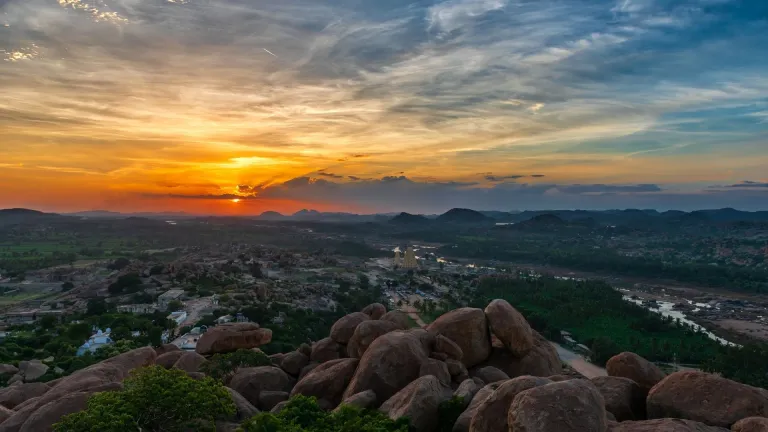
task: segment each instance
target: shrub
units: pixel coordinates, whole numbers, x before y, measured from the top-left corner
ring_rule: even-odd
[[[89,399],[86,410],[65,416],[62,421],[54,425],[54,432],[120,432],[133,431],[156,432],[179,432],[192,429],[198,431],[215,430],[213,423],[216,419],[233,416],[236,410],[230,395],[224,386],[210,378],[198,380],[189,377],[184,371],[172,369],[168,370],[158,366],[151,366],[134,372],[124,383],[124,389],[120,391],[98,393]]]
[[[203,365],[201,371],[207,375],[215,379],[227,383],[238,368],[245,367],[272,366],[271,360],[267,355],[262,352],[246,349],[240,349],[234,352],[225,354],[216,354],[210,358],[208,362]]]
[[[409,428],[408,422],[405,418],[394,421],[390,419],[384,414],[374,410],[366,410],[351,406],[342,406],[338,411],[326,412],[319,407],[314,397],[296,396],[277,414],[267,413],[258,414],[242,424],[237,432],[408,432]]]

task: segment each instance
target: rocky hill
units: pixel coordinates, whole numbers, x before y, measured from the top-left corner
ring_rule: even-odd
[[[458,208],[454,208],[442,214],[435,219],[439,222],[445,223],[466,224],[471,224],[493,222],[493,219],[475,210]]]
[[[414,432],[437,432],[439,428],[456,432],[724,432],[768,432],[768,391],[698,371],[678,372],[667,376],[653,364],[635,354],[624,352],[607,361],[608,376],[588,379],[563,366],[553,346],[531,328],[521,314],[504,300],[493,300],[485,309],[463,308],[446,313],[425,328],[412,328],[406,315],[377,303],[337,320],[328,337],[292,352],[269,356],[273,365],[233,368],[222,381],[236,408],[236,415],[216,422],[216,430],[237,431],[243,421],[261,411],[279,412],[291,403],[288,399],[301,395],[316,398],[320,408],[331,411],[343,404],[376,411],[394,420],[405,418]],[[50,383],[17,383],[0,391],[0,432],[26,432],[49,431],[64,416],[84,409],[89,396],[100,392],[123,391],[121,382],[135,369],[151,365],[183,371],[197,380],[206,379],[202,372],[215,355],[245,349],[255,350],[271,341],[272,332],[253,323],[219,325],[205,333],[198,342],[197,352],[181,352],[174,346],[135,349]],[[461,414],[446,427],[442,408],[447,403],[457,404]],[[124,430],[156,430],[130,427]],[[295,426],[291,431],[309,430]]]
[[[420,225],[429,223],[431,221],[429,219],[421,215],[416,215],[404,212],[390,219],[389,222],[390,224],[401,225]]]

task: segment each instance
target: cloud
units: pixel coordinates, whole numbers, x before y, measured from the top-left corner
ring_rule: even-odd
[[[743,181],[743,182],[736,184],[728,185],[724,187],[731,188],[768,188],[768,182]]]
[[[596,184],[586,185],[577,184],[573,185],[557,186],[558,190],[566,193],[575,194],[588,194],[621,193],[636,193],[659,192],[663,190],[660,186],[653,184],[625,185],[616,185]]]
[[[335,174],[321,171],[316,174],[318,175],[331,178],[340,179],[344,178],[344,176],[342,175]]]

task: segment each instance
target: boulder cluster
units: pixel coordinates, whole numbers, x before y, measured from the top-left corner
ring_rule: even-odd
[[[332,326],[329,337],[311,344],[303,344],[294,352],[271,355],[272,366],[238,368],[224,379],[237,408],[237,415],[220,429],[233,430],[237,423],[261,411],[278,412],[293,395],[314,396],[322,408],[332,411],[343,404],[379,410],[393,419],[407,417],[414,432],[435,432],[444,422],[439,413],[441,404],[453,399],[454,405],[459,399],[463,410],[451,428],[455,432],[751,432],[768,431],[768,391],[698,371],[677,372],[670,375],[636,354],[624,352],[608,360],[606,376],[589,379],[562,365],[555,348],[528,325],[523,316],[504,300],[493,300],[485,309],[461,308],[446,313],[425,328],[413,328],[406,314],[375,304],[341,318]],[[271,341],[271,332],[251,322],[218,326],[201,337],[196,352],[184,352],[172,345],[134,350],[50,383],[16,383],[0,391],[0,432],[27,432],[48,431],[64,415],[84,409],[87,398],[94,393],[122,388],[122,381],[132,369],[152,364],[185,370],[191,377],[199,377],[208,355],[258,347]]]

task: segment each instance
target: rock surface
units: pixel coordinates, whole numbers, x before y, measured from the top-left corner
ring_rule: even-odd
[[[461,361],[463,357],[463,352],[461,348],[455,342],[448,338],[442,335],[436,336],[435,351],[440,352],[446,354],[449,358],[457,361]]]
[[[485,314],[482,310],[473,308],[460,308],[446,313],[439,317],[427,327],[430,332],[447,337],[462,349],[463,356],[462,360],[467,367],[472,367],[486,360],[489,356],[491,351],[490,334],[488,328],[488,324]]]
[[[402,331],[395,331],[386,334],[376,339],[362,357],[358,367],[349,385],[344,394],[344,398],[368,390],[373,390],[380,400],[387,400],[418,377],[422,365],[428,357],[428,353],[425,349],[420,338],[416,334]]]
[[[19,362],[19,370],[17,375],[20,375],[24,382],[29,382],[34,381],[41,377],[48,371],[49,367],[48,365],[44,364],[39,360],[32,360],[30,361],[23,361]]]
[[[701,423],[688,420],[672,419],[655,419],[657,420],[635,421],[629,421],[615,424],[610,430],[612,432],[728,432],[728,429],[713,426],[709,426]]]
[[[449,372],[448,367],[444,362],[432,358],[428,358],[422,364],[419,373],[420,376],[426,376],[430,375],[436,377],[438,381],[447,387],[451,385],[451,376]]]
[[[407,329],[411,327],[411,321],[406,313],[399,311],[389,311],[379,320],[392,322],[396,324],[403,330]]]
[[[320,365],[307,374],[290,392],[291,397],[298,394],[310,396],[325,400],[335,407],[340,403],[345,390],[349,384],[359,364],[359,360],[350,358],[333,360]]]
[[[27,383],[25,384],[19,384],[0,389],[0,406],[10,409],[13,409],[27,400],[41,396],[49,391],[49,386],[44,383]]]
[[[259,405],[262,409],[266,411],[270,410],[274,407],[281,402],[288,400],[290,396],[288,392],[274,391],[262,391],[259,396]]]
[[[505,373],[511,378],[527,375],[546,377],[560,374],[563,370],[561,360],[557,352],[550,342],[538,333],[533,331],[534,345],[530,352],[522,358],[518,358],[504,347],[494,347],[490,356],[482,365],[485,366],[493,366],[499,369]]]
[[[486,399],[492,395],[495,390],[499,387],[499,383],[487,384],[479,390],[478,390],[465,410],[460,415],[452,428],[452,432],[468,432],[472,419],[478,408]]]
[[[340,344],[347,344],[352,337],[358,325],[363,322],[371,319],[369,316],[361,312],[356,312],[347,315],[341,318],[332,325],[330,332],[330,338]]]
[[[495,367],[491,366],[485,366],[483,367],[476,368],[470,371],[470,376],[481,380],[487,384],[509,380],[510,378],[507,374]]]
[[[511,431],[518,432],[606,432],[608,427],[603,397],[593,384],[585,380],[570,380],[532,388],[518,394],[511,405],[508,412],[508,422]]]
[[[165,368],[168,369],[172,368],[173,366],[178,360],[186,352],[179,350],[177,351],[173,351],[162,354],[158,356],[156,360],[156,364]]]
[[[311,362],[322,363],[332,360],[340,359],[340,352],[342,348],[339,344],[330,338],[325,338],[312,344],[312,349],[310,358]]]
[[[236,411],[235,418],[240,421],[246,420],[255,415],[259,413],[259,410],[239,393],[236,391],[228,387],[225,387],[230,394],[235,405]]]
[[[374,303],[365,307],[361,312],[369,316],[373,320],[378,320],[382,318],[387,312],[386,308],[383,304],[379,303]]]
[[[12,365],[6,364],[0,364],[0,376],[12,375],[16,374],[19,370],[18,368]]]
[[[512,354],[518,357],[523,357],[533,348],[534,342],[533,333],[531,327],[522,315],[506,301],[501,299],[495,299],[489,303],[485,310],[486,315],[492,332],[505,346]]]
[[[500,383],[499,387],[483,402],[479,406],[471,421],[469,431],[472,432],[488,432],[505,431],[509,430],[508,419],[508,414],[511,405],[515,397],[522,392],[532,388],[549,384],[551,382],[545,378],[527,376],[523,376]]]
[[[207,359],[201,355],[194,352],[184,352],[175,363],[172,367],[178,369],[191,373],[198,372],[203,365],[207,362]]]
[[[294,384],[294,380],[281,369],[273,366],[264,366],[260,367],[242,368],[237,371],[229,382],[228,386],[238,392],[244,397],[253,405],[261,409],[259,405],[259,396],[262,391],[277,391],[290,392]]]
[[[294,376],[298,376],[301,372],[303,368],[309,364],[310,360],[307,356],[302,353],[297,351],[294,351],[287,354],[282,360],[280,365],[283,370],[289,374]]]
[[[628,378],[634,381],[643,389],[647,391],[667,376],[659,368],[652,363],[636,354],[629,352],[623,352],[611,358],[606,362],[606,370],[609,376],[623,377]]]
[[[257,347],[269,343],[272,338],[272,332],[268,329],[260,328],[258,324],[254,323],[227,323],[215,327],[209,330],[201,336],[197,343],[195,351],[199,354],[205,355],[219,353],[226,353],[242,349],[248,349]]]
[[[343,400],[340,405],[349,405],[365,409],[374,407],[377,402],[377,396],[372,390],[368,390],[363,392],[353,395]]]
[[[631,420],[644,420],[646,417],[646,392],[641,389],[638,384],[628,378],[605,376],[593,378],[591,381],[598,389],[603,396],[605,403],[606,410],[614,415],[615,419],[619,422]]]
[[[389,332],[400,329],[396,323],[387,321],[375,320],[368,320],[360,323],[355,330],[347,345],[347,352],[350,357],[357,358],[361,358],[362,356],[375,339]]]
[[[732,426],[731,431],[736,432],[768,432],[768,418],[762,417],[747,417],[749,418],[742,419],[737,422]]]
[[[454,398],[455,397],[461,398],[463,400],[465,409],[471,402],[474,397],[477,393],[484,385],[481,381],[473,379],[467,379],[462,381],[456,389],[453,394]]]
[[[396,420],[403,417],[408,417],[413,432],[434,432],[438,423],[438,408],[441,403],[451,398],[452,394],[451,390],[443,385],[432,375],[420,377],[398,392],[381,405],[380,410],[392,419]]]
[[[741,384],[715,375],[696,371],[685,371],[671,374],[652,388],[647,397],[647,414],[649,419],[654,419],[670,417],[692,420],[714,426],[729,427],[741,419],[755,416],[768,417],[768,391]]]

